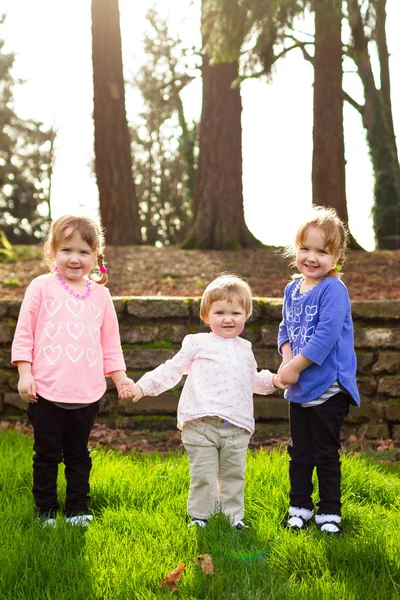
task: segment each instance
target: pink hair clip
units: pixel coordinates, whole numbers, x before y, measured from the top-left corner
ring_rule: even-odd
[[[107,273],[107,268],[103,265],[101,265],[100,268],[100,272],[103,273]]]

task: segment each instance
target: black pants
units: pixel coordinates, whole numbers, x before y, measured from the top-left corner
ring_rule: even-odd
[[[64,461],[67,485],[66,494],[66,511],[68,517],[88,512],[88,502],[90,498],[89,476],[91,469],[91,459],[88,447],[88,439],[97,414],[99,409],[99,401],[77,409],[67,409],[61,408],[39,396],[37,403],[30,403],[27,412],[34,431],[33,484],[33,493],[38,512],[43,515],[55,515],[59,506],[57,491],[57,485],[58,465]]]
[[[314,467],[316,467],[319,489],[318,513],[341,515],[341,471],[339,451],[340,447],[340,432],[345,417],[348,413],[351,400],[350,396],[340,392],[322,404],[314,407],[304,407],[296,403],[289,403],[289,413],[291,438],[288,449],[290,457],[289,473],[290,479],[290,506],[313,510],[313,504],[311,496],[313,491],[312,476]]]

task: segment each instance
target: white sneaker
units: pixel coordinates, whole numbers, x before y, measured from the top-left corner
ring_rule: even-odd
[[[89,514],[84,514],[86,515],[79,515],[71,517],[67,517],[65,520],[67,524],[68,523],[72,525],[78,525],[86,527],[93,519],[93,515]]]
[[[56,525],[56,520],[55,518],[45,517],[39,517],[38,520],[39,524],[43,526],[44,527],[55,527]]]
[[[195,526],[202,528],[206,527],[207,524],[207,520],[197,519],[192,519],[192,520],[188,525],[189,528]]]

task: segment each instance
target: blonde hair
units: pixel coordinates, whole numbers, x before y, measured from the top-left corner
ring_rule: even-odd
[[[54,267],[54,255],[63,243],[71,238],[75,232],[78,232],[82,238],[97,255],[96,265],[98,272],[94,278],[92,272],[88,276],[101,285],[107,284],[108,278],[107,273],[100,272],[100,267],[104,267],[104,235],[100,226],[89,217],[85,217],[69,215],[65,215],[52,222],[47,238],[44,244],[43,250],[46,264],[52,271]],[[72,229],[66,237],[65,233],[66,229]]]
[[[204,322],[207,318],[213,302],[224,300],[230,302],[237,301],[246,313],[246,319],[252,314],[252,294],[250,286],[243,280],[233,274],[222,273],[207,286],[202,296],[200,306],[200,317]]]
[[[325,246],[333,256],[338,256],[337,265],[329,271],[328,276],[340,277],[339,273],[345,260],[345,254],[347,247],[348,233],[345,225],[338,216],[335,209],[322,206],[313,206],[309,218],[302,223],[298,228],[296,233],[294,245],[286,248],[284,254],[289,257],[295,257],[298,248],[303,245],[306,236],[309,229],[313,227],[322,230],[325,240]],[[295,265],[295,261],[291,264]]]

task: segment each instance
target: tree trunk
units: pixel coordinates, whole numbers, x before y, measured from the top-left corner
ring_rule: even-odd
[[[239,88],[232,89],[232,82],[238,77],[238,61],[210,65],[209,57],[203,56],[203,101],[200,125],[200,148],[195,188],[194,221],[193,227],[188,239],[183,244],[183,248],[214,249],[236,249],[262,245],[248,230],[244,218],[242,180],[242,143],[241,114],[242,108]]]
[[[130,142],[125,106],[125,95],[123,74],[118,0],[92,0],[92,48],[94,99],[95,167],[99,195],[100,213],[105,232],[106,243],[113,245],[132,245],[141,243],[141,236],[138,206],[133,178]]]
[[[314,109],[313,142],[312,178],[313,204],[327,206],[335,208],[340,218],[348,225],[348,214],[346,201],[345,178],[342,81],[341,0],[316,0],[315,5],[315,44],[314,67]]]
[[[387,104],[390,100],[390,89],[387,81],[379,91],[376,87],[368,49],[368,43],[365,35],[359,3],[359,0],[348,0],[349,23],[351,28],[353,39],[352,56],[357,66],[358,73],[363,84],[365,96],[365,104],[362,114],[363,124],[367,132],[367,137],[375,178],[373,217],[375,237],[378,249],[393,249],[400,248],[400,175],[399,162],[396,150],[387,120]],[[377,22],[380,18],[382,27],[382,15],[377,15]],[[384,77],[385,67],[383,63],[382,76]],[[381,45],[380,58],[383,56]]]

